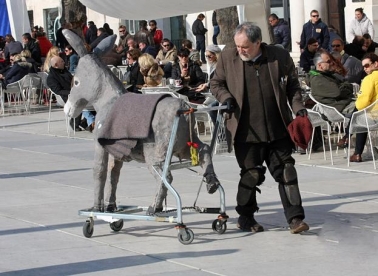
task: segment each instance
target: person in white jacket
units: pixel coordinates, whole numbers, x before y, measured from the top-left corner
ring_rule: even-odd
[[[348,42],[352,42],[355,36],[362,36],[367,33],[373,38],[374,38],[374,27],[370,19],[367,18],[366,14],[363,13],[363,8],[358,8],[356,9],[355,10],[355,19],[352,20],[349,27],[347,36]]]

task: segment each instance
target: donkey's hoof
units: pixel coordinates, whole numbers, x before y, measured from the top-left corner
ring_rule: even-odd
[[[151,216],[153,216],[157,214],[155,213],[159,213],[163,211],[163,208],[162,207],[158,207],[156,208],[153,206],[149,206],[146,212],[146,215]]]
[[[215,174],[212,173],[205,176],[205,180],[207,184],[206,186],[209,194],[212,194],[217,191],[218,187],[220,184],[220,183]]]

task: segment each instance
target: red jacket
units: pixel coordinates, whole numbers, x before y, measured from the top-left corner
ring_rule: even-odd
[[[155,45],[160,45],[160,42],[161,44],[163,38],[163,34],[162,30],[158,29],[156,29],[154,33],[154,41]]]
[[[41,57],[46,57],[47,54],[50,48],[53,46],[51,42],[44,36],[42,36],[37,38],[41,53]]]

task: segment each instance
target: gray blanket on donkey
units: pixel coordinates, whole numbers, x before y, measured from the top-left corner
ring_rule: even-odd
[[[98,141],[104,148],[107,151],[119,160],[124,160],[130,154],[131,150],[137,145],[138,139],[144,139],[148,137],[151,129],[151,124],[155,111],[156,105],[160,100],[169,95],[163,94],[150,94],[146,95],[130,93],[127,93],[118,98],[102,125],[98,127]]]

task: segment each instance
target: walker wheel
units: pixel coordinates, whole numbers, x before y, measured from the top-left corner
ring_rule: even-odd
[[[121,229],[122,231],[123,225],[124,223],[122,219],[119,220],[114,222],[113,222],[109,224],[111,229],[116,232],[120,231]]]
[[[87,238],[91,238],[93,234],[94,230],[94,222],[92,218],[90,218],[86,220],[83,226],[83,235]]]
[[[227,226],[226,221],[222,221],[222,220],[217,219],[213,221],[212,225],[212,229],[219,234],[223,234],[227,230]]]
[[[179,242],[180,242],[185,245],[187,245],[191,243],[194,239],[194,234],[192,230],[188,228],[185,228],[186,235],[185,239],[184,237],[179,231],[178,236],[178,238]]]

